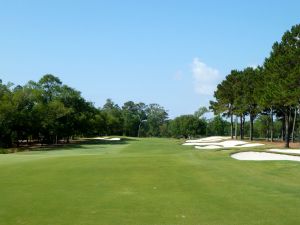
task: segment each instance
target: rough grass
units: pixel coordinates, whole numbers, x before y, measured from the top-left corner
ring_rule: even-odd
[[[101,142],[89,142],[71,147],[13,154],[0,155],[0,184],[1,189],[0,208],[0,225],[9,225],[128,225],[222,225],[293,225],[300,224],[300,162],[256,162],[238,161],[228,157],[232,151],[195,150],[191,147],[181,146],[179,141],[168,139],[137,139],[115,144],[105,144]]]

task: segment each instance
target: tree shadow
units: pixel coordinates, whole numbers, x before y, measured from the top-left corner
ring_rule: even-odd
[[[67,143],[58,144],[46,145],[40,145],[42,144],[31,146],[26,146],[17,148],[10,152],[14,152],[41,151],[47,151],[62,150],[83,149],[87,149],[91,147],[89,146],[95,146],[95,145],[99,148],[104,148],[105,146],[112,145],[125,145],[130,143],[131,142],[136,141],[140,141],[139,140],[135,138],[121,137],[121,140],[112,141],[103,139],[103,140],[99,139],[87,138],[76,140],[74,140],[67,144]]]

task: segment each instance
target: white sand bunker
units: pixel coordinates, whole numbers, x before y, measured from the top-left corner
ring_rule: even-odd
[[[300,161],[300,157],[298,156],[294,156],[279,154],[274,153],[258,152],[239,152],[241,153],[237,153],[230,156],[233,158],[238,160],[242,160],[259,161],[268,161],[277,160],[275,161],[281,160],[296,161]]]
[[[235,140],[226,140],[231,137],[223,137],[215,136],[217,137],[212,137],[204,138],[196,140],[192,140],[186,141],[187,142],[182,145],[193,146],[197,146],[194,148],[199,149],[210,149],[229,148],[240,148],[255,147],[262,146],[265,144],[255,143],[250,143],[245,141]],[[212,140],[217,140],[213,142]]]
[[[92,139],[99,140],[105,140],[110,138],[108,137],[96,137]]]
[[[230,141],[214,142],[206,142],[208,143],[202,142],[204,143],[200,142],[186,143],[182,144],[184,145],[199,146],[205,146],[214,145],[226,147],[233,147],[235,146],[247,144],[248,142],[243,141],[229,140]]]
[[[234,146],[237,147],[245,148],[250,147],[255,147],[264,146],[264,144],[258,143],[247,143],[249,144],[245,144],[240,146]]]
[[[225,140],[227,140],[231,138],[231,137],[214,136],[213,136],[212,137],[208,137],[195,140],[187,140],[186,143],[200,143],[204,142],[202,143],[219,142]]]
[[[296,154],[300,154],[300,149],[271,149],[267,151],[281,153]]]
[[[103,137],[97,137],[92,139],[98,140],[113,141],[120,141],[121,139],[122,138],[117,138]]]
[[[202,146],[204,147],[199,146],[195,146],[196,149],[219,149],[223,147],[219,146],[213,145],[210,145],[206,146]]]

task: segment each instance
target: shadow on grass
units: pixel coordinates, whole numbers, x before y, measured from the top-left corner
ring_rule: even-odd
[[[13,150],[9,152],[17,152],[36,151],[46,151],[61,150],[82,149],[86,149],[90,147],[88,146],[95,146],[95,145],[99,148],[104,148],[104,146],[111,145],[124,145],[134,141],[139,141],[138,139],[134,138],[121,137],[121,140],[119,141],[99,140],[101,139],[86,138],[78,140],[74,140],[70,143],[69,144],[45,145],[37,145],[28,147],[28,146],[12,149],[10,150]]]

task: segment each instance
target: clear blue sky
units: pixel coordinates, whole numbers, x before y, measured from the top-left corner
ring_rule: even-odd
[[[193,113],[200,106],[207,105],[216,84],[226,76],[232,69],[260,65],[270,52],[273,43],[281,38],[282,34],[292,26],[300,22],[300,1],[265,0],[241,1],[236,0],[220,1],[181,0],[120,1],[91,1],[35,0],[5,1],[0,0],[0,78],[5,82],[11,81],[16,84],[24,84],[29,80],[38,80],[43,74],[50,73],[60,77],[63,82],[81,91],[84,97],[101,107],[108,97],[121,105],[127,100],[140,101],[147,103],[158,103],[168,109],[171,117],[181,114]]]

